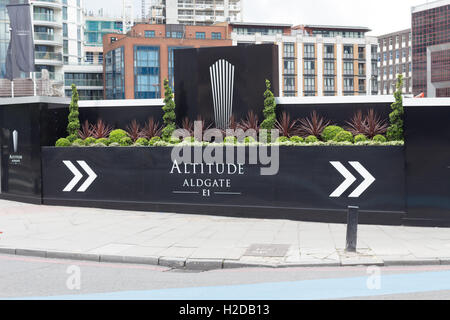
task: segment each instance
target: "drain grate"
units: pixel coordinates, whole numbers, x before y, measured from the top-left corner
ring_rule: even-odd
[[[290,245],[270,244],[253,244],[246,250],[245,256],[269,257],[284,257],[287,253],[289,249]]]

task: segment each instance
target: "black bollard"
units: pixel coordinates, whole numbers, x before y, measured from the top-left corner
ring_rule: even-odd
[[[348,209],[347,233],[346,240],[346,251],[351,252],[356,252],[357,244],[357,240],[358,218],[358,213],[359,207],[353,206],[349,206]]]

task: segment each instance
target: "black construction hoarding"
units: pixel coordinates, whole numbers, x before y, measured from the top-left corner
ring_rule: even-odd
[[[169,211],[173,208],[178,212],[241,215],[263,215],[269,213],[271,218],[293,217],[300,218],[307,216],[311,219],[344,222],[347,205],[358,205],[362,209],[362,222],[399,223],[405,212],[404,168],[403,147],[280,147],[278,160],[276,151],[268,151],[273,157],[267,165],[246,163],[251,155],[260,152],[256,147],[231,147],[237,160],[220,164],[202,161],[185,164],[171,159],[172,148],[52,148],[43,148],[43,198],[45,204],[98,206],[102,207]],[[275,175],[263,175],[261,168],[275,168],[280,167]],[[245,162],[239,162],[236,155],[240,152],[245,152]],[[219,147],[214,153],[227,152],[226,148]],[[204,154],[207,148],[200,148]]]

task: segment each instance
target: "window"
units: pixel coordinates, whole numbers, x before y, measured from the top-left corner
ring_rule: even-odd
[[[315,73],[315,61],[313,60],[308,60],[304,61],[304,74],[307,75],[314,75]]]
[[[211,38],[214,40],[220,40],[221,38],[221,33],[219,32],[212,32],[211,34]]]
[[[327,75],[334,75],[334,62],[324,62],[324,74]]]
[[[135,79],[135,99],[151,99],[160,97],[160,77],[159,54],[159,47],[143,46],[135,46],[135,65],[134,69]]]
[[[67,20],[68,18],[67,7],[63,7],[63,20]]]
[[[148,38],[154,38],[155,36],[155,31],[153,30],[146,30],[145,33],[145,37]]]
[[[284,74],[295,74],[295,61],[293,60],[285,60],[284,63]]]
[[[307,92],[314,92],[315,90],[315,78],[309,77],[305,77],[304,80],[304,91]]]
[[[287,58],[294,58],[295,56],[295,48],[293,43],[284,43],[284,57]]]
[[[354,67],[353,62],[344,62],[344,73],[342,74],[347,75],[353,75],[354,73]]]
[[[196,39],[205,39],[206,37],[205,32],[196,32]]]
[[[314,44],[305,44],[304,47],[304,57],[307,58],[314,58],[315,56],[315,48]]]
[[[334,57],[334,45],[324,45],[324,58],[329,58],[333,59]]]
[[[295,77],[285,77],[284,80],[284,91],[287,92],[295,92]]]
[[[343,58],[346,59],[353,59],[353,46],[349,45],[343,47],[343,54],[344,52]]]
[[[334,78],[326,77],[324,79],[324,90],[327,91],[335,91],[335,80]]]
[[[352,78],[344,78],[344,91],[354,91],[354,79]]]
[[[63,23],[63,37],[68,37],[68,27],[67,23]]]
[[[124,99],[125,96],[124,91],[124,49],[125,48],[121,47],[114,50],[107,52],[105,56],[105,85],[106,91],[105,93],[106,99]]]

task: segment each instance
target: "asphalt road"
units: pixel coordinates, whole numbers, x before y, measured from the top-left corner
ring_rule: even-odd
[[[0,255],[0,299],[134,299],[167,300],[190,299],[215,300],[222,299],[249,300],[352,299],[450,299],[450,266],[390,267],[383,268],[351,267],[266,269],[260,268],[219,270],[204,272],[177,270],[156,266],[100,263],[16,256]]]

